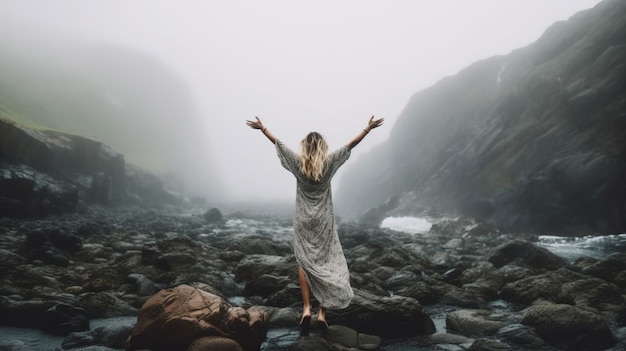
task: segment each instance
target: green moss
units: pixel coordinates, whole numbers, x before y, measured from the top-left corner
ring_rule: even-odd
[[[4,100],[6,99],[0,98],[0,117],[7,119],[29,128],[37,129],[41,129],[43,126],[38,125],[34,120],[26,115],[15,112],[10,106],[11,105]]]
[[[5,119],[16,123],[18,126],[34,130],[43,131],[51,131],[55,132],[64,133],[63,131],[53,128],[50,128],[33,117],[29,114],[20,112],[16,112],[16,109],[11,108],[11,104],[5,102],[7,100],[0,97],[0,119]]]

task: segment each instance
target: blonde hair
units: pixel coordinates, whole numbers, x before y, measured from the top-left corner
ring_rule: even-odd
[[[322,135],[316,132],[312,132],[307,135],[307,137],[301,141],[302,149],[300,170],[310,179],[316,181],[320,181],[324,170],[324,164],[328,150],[328,146]]]

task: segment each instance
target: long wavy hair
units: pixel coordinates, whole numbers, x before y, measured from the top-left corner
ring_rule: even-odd
[[[327,154],[328,146],[322,135],[316,132],[312,132],[308,134],[306,138],[301,141],[302,148],[300,169],[308,178],[315,181],[319,181],[321,179],[324,169],[324,164]]]

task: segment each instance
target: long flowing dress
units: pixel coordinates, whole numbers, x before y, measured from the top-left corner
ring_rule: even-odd
[[[276,150],[282,165],[296,177],[297,182],[296,201],[294,219],[294,235],[293,244],[296,261],[303,270],[313,295],[324,308],[335,308],[339,309],[347,307],[354,296],[351,286],[347,263],[337,233],[332,198],[331,180],[338,169],[350,156],[350,148],[345,146],[327,155],[321,180],[317,181],[311,180],[300,170],[300,156],[287,147],[281,141],[276,140]]]

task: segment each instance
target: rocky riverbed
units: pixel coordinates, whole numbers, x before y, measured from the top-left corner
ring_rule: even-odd
[[[221,297],[232,305],[247,308],[258,306],[269,315],[267,338],[261,350],[346,350],[351,349],[412,350],[620,350],[626,347],[626,252],[615,252],[603,258],[581,257],[570,262],[537,245],[537,235],[522,233],[503,233],[490,226],[466,218],[437,220],[427,234],[412,234],[351,222],[340,223],[339,230],[356,296],[348,309],[328,312],[334,338],[314,327],[309,336],[300,336],[298,325],[301,309],[301,298],[291,246],[291,214],[245,209],[119,208],[91,206],[74,213],[34,220],[0,219],[0,327],[1,350],[122,350],[141,306],[160,290],[186,284]],[[381,337],[378,343],[348,345],[347,336],[356,331],[364,337]],[[29,339],[15,330],[41,330],[41,339]],[[56,340],[47,349],[46,340]]]

